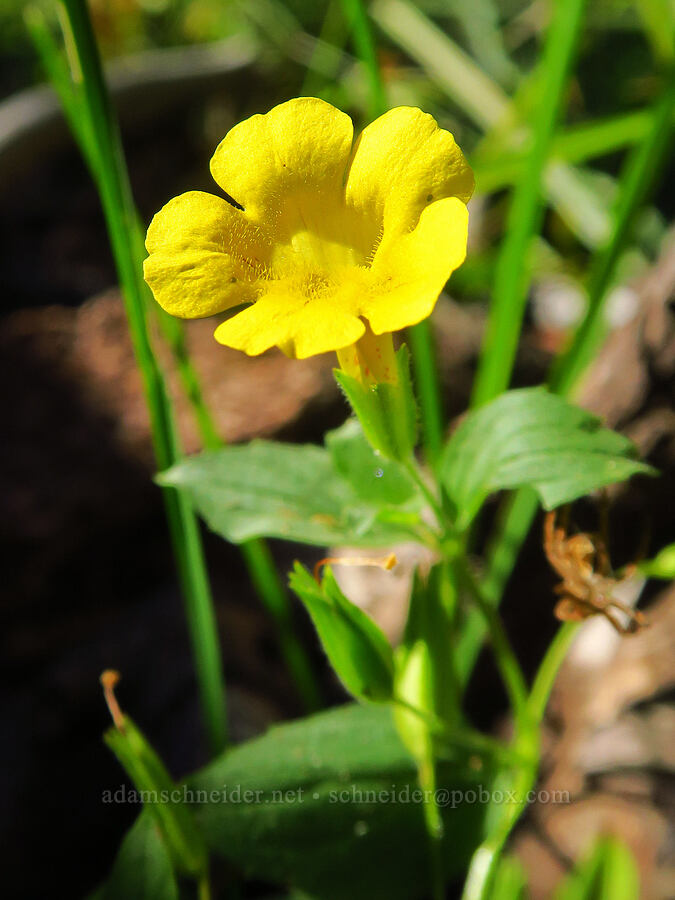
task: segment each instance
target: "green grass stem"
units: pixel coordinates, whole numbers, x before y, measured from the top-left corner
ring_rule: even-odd
[[[647,194],[665,160],[673,133],[672,125],[675,106],[675,70],[672,71],[665,89],[652,111],[650,128],[645,138],[629,156],[621,175],[610,237],[606,244],[593,260],[587,288],[588,304],[585,316],[565,351],[557,359],[550,374],[549,383],[552,390],[564,394],[570,393],[596,354],[608,331],[608,326],[604,317],[604,304],[619,257],[629,239],[636,212]]]
[[[543,174],[578,41],[586,0],[562,0],[555,7],[555,16],[547,35],[542,66],[542,88],[538,112],[534,119],[532,147],[521,180],[517,183],[508,213],[504,236],[497,262],[493,297],[472,397],[472,405],[480,406],[497,396],[508,387],[515,358],[526,303],[529,274],[528,260],[533,239],[539,230],[544,208],[541,187]]]
[[[481,166],[488,166],[488,186],[490,182],[490,166],[496,166],[498,175],[503,164],[513,165],[514,154],[529,156],[522,148],[531,146],[530,123],[534,120],[533,101],[538,95],[543,63],[523,78],[515,97],[510,97],[446,34],[438,27],[416,6],[404,0],[375,0],[371,7],[372,14],[382,29],[408,53],[459,108],[485,135],[470,161],[478,160],[477,175],[481,178]],[[543,193],[579,240],[593,251],[609,230],[610,224],[603,193],[572,167],[559,159],[551,159],[543,174]],[[518,173],[519,180],[523,166],[521,162]],[[478,192],[484,191],[479,180]]]
[[[675,101],[675,80],[672,76],[650,113],[650,124],[643,141],[630,155],[624,167],[615,209],[616,218],[608,244],[597,254],[592,265],[589,287],[589,305],[586,317],[576,331],[568,347],[553,365],[550,377],[550,388],[556,392],[569,395],[597,351],[604,332],[602,317],[608,288],[621,252],[629,237],[630,226],[644,201],[653,180],[664,163],[672,134],[673,112]],[[498,605],[519,553],[538,509],[538,502],[533,490],[523,489],[510,496],[502,506],[488,556],[487,572],[483,584],[484,591],[493,604]],[[465,684],[472,671],[487,629],[478,611],[472,611],[465,624],[458,647],[458,668],[460,678]]]
[[[158,468],[163,471],[180,459],[181,452],[165,381],[151,346],[147,326],[143,283],[131,237],[137,221],[117,126],[103,78],[100,60],[85,0],[64,0],[64,22],[70,30],[68,37],[72,78],[81,98],[77,113],[85,119],[80,126],[87,134],[85,146],[95,162],[102,205],[121,284],[134,352],[141,375],[150,417],[152,438]],[[198,524],[187,499],[177,489],[165,488],[163,492],[172,543],[183,593],[203,716],[211,751],[215,754],[224,748],[227,735],[225,693],[217,626]]]
[[[351,28],[352,36],[357,54],[364,67],[368,81],[369,95],[370,99],[369,108],[371,120],[376,118],[388,109],[388,102],[385,88],[377,57],[377,51],[365,8],[362,0],[341,0],[344,15]]]
[[[242,546],[242,554],[250,577],[264,605],[274,620],[285,662],[308,709],[316,709],[320,704],[317,686],[307,655],[291,625],[290,602],[265,541],[252,541]],[[26,10],[27,26],[48,76],[59,96],[67,119],[95,181],[101,190],[101,161],[95,133],[92,132],[90,118],[84,105],[81,85],[74,81],[41,11],[33,6]],[[203,395],[200,382],[187,348],[184,328],[181,322],[163,311],[154,301],[145,283],[141,281],[139,289],[149,310],[158,322],[161,335],[170,348],[182,386],[194,415],[203,446],[207,449],[215,449],[224,445]],[[140,272],[145,255],[144,230],[137,217],[135,227],[128,231],[135,255],[135,269]]]

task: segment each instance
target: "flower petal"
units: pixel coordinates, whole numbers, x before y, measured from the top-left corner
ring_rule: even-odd
[[[350,156],[353,137],[353,125],[349,117],[326,102],[315,98],[298,98],[279,105],[264,115],[255,115],[234,127],[218,146],[211,161],[211,173],[219,186],[244,207],[248,218],[252,221],[264,224],[278,239],[285,240],[297,230],[322,228],[342,200],[343,176]]]
[[[208,316],[253,299],[256,295],[255,274],[250,262],[251,257],[269,255],[269,248],[261,232],[248,224],[241,213],[224,200],[209,194],[195,191],[183,194],[170,201],[154,217],[148,230],[146,245],[149,255],[144,264],[144,275],[157,301],[170,314],[185,318]]]
[[[416,230],[381,245],[374,259],[372,269],[375,285],[361,304],[361,312],[367,318],[374,333],[379,334],[400,329],[418,323],[430,314],[451,272],[462,263],[466,255],[468,212],[464,203],[456,198],[446,198],[432,204],[422,211]]]
[[[467,203],[474,189],[473,174],[451,133],[439,128],[433,117],[413,107],[397,107],[384,114],[364,129],[355,144],[346,182],[346,198],[348,206],[357,210],[364,218],[377,220],[386,232],[406,232],[415,227],[422,211],[428,204],[443,198],[456,197]]]
[[[289,356],[300,359],[344,347],[356,342],[364,334],[365,326],[358,316],[358,298],[351,290],[343,296],[328,295],[309,298],[300,294],[291,294],[281,285],[270,287],[270,291],[251,306],[224,322],[216,329],[215,336],[220,343],[244,351],[250,355],[257,355],[274,346],[278,346]]]

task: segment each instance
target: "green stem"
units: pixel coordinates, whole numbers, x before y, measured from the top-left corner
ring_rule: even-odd
[[[370,117],[374,119],[383,113],[389,108],[384,84],[377,59],[377,52],[367,14],[362,0],[341,0],[345,17],[350,24],[355,45],[358,56],[365,68],[369,84],[370,104]]]
[[[501,820],[488,838],[477,848],[472,857],[461,900],[491,900],[493,879],[504,846],[512,830],[525,808],[527,795],[536,782],[539,759],[537,752],[529,764],[520,769],[513,782],[511,789],[515,796],[514,800],[510,799],[502,806],[503,814]]]
[[[407,329],[407,334],[411,349],[417,391],[420,407],[423,444],[427,460],[431,466],[435,467],[442,449],[444,437],[444,420],[441,394],[434,348],[432,327],[429,320],[425,320]]]
[[[490,736],[474,730],[454,724],[450,725],[433,713],[418,708],[401,697],[394,697],[392,703],[417,717],[427,725],[431,734],[448,748],[455,751],[459,750],[498,761],[507,766],[519,765],[523,760],[515,749],[506,745]]]
[[[528,701],[528,705],[532,730],[525,738],[525,743],[529,745],[529,763],[523,766],[514,782],[515,802],[509,804],[503,819],[493,833],[474,853],[461,900],[489,900],[494,873],[504,845],[525,807],[528,793],[536,782],[539,763],[539,751],[538,740],[535,736],[542,721],[553,685],[561,664],[578,629],[580,623],[565,623],[559,630],[549,647],[539,667]]]
[[[141,374],[150,416],[153,443],[158,469],[168,468],[180,458],[180,448],[166,385],[150,343],[144,307],[144,286],[134,250],[132,236],[137,221],[117,126],[104,81],[98,51],[84,0],[65,0],[63,8],[70,33],[66,38],[72,56],[71,65],[75,91],[81,91],[80,113],[85,117],[89,153],[94,157],[103,209],[121,284],[134,352]],[[224,747],[226,739],[225,695],[217,627],[198,525],[187,499],[174,489],[166,488],[163,492],[172,543],[185,602],[201,704],[211,749],[215,754]]]
[[[444,882],[445,882],[442,849],[443,834],[444,828],[441,812],[437,799],[437,776],[435,755],[432,750],[426,759],[418,765],[418,781],[424,797],[423,808],[426,830],[429,837],[430,868],[431,880],[431,892],[432,900],[444,900],[445,895]]]
[[[472,405],[479,406],[491,400],[508,387],[513,366],[526,302],[529,271],[527,263],[533,237],[538,232],[543,214],[541,182],[570,69],[573,61],[586,0],[562,0],[555,7],[555,18],[549,30],[544,53],[543,74],[544,82],[539,109],[535,121],[532,148],[522,177],[516,187],[507,218],[505,233],[497,263],[493,298],[472,398]]]
[[[503,502],[497,517],[496,532],[489,546],[486,572],[482,582],[483,593],[490,604],[497,608],[524,541],[528,533],[539,505],[538,497],[532,489],[524,488],[508,496]],[[472,608],[469,612],[457,644],[457,664],[460,683],[465,687],[473,669],[486,632],[485,618],[478,609]]]
[[[520,732],[530,732],[531,722],[527,704],[527,687],[524,675],[498,613],[490,597],[486,595],[482,585],[477,580],[464,556],[459,554],[453,561],[459,580],[464,584],[471,594],[475,603],[485,620],[498,667]]]
[[[562,625],[548,648],[535,677],[528,701],[531,716],[536,723],[540,723],[543,718],[554,682],[560,667],[578,630],[579,622],[569,622]]]
[[[253,584],[275,622],[281,653],[306,709],[312,711],[320,708],[322,704],[318,683],[308,656],[295,631],[288,595],[282,584],[266,540],[254,539],[242,544],[241,550]]]
[[[664,162],[668,141],[672,134],[675,77],[671,74],[668,84],[652,109],[650,126],[643,141],[629,157],[620,181],[620,193],[617,199],[616,214],[620,219],[613,228],[610,240],[594,261],[590,283],[588,312],[569,345],[553,366],[549,381],[551,390],[567,396],[572,392],[597,348],[604,329],[602,315],[609,285],[620,253],[629,235],[629,228],[645,198],[652,179]],[[522,489],[507,500],[498,519],[497,532],[491,544],[485,585],[494,605],[498,604],[519,552],[536,514],[538,503],[532,489]],[[485,633],[485,627],[478,614],[471,613],[458,644],[458,663],[460,678],[466,683],[474,665]]]
[[[341,0],[329,0],[324,19],[311,60],[308,65],[300,91],[298,96],[317,96],[327,84],[334,84],[338,79],[339,66],[341,60],[335,49],[343,49],[348,35],[348,31],[344,19]]]
[[[242,545],[242,554],[251,579],[263,603],[272,616],[277,627],[282,654],[307,709],[316,709],[320,704],[316,682],[309,660],[290,623],[290,603],[272,558],[263,541]],[[26,24],[48,76],[59,96],[67,119],[91,173],[101,192],[104,173],[95,134],[92,130],[81,91],[71,79],[67,66],[39,7],[28,7],[25,13]],[[213,417],[204,399],[200,380],[189,356],[184,327],[180,321],[164,312],[150,295],[144,283],[139,286],[147,308],[157,320],[161,334],[171,351],[182,386],[194,415],[203,445],[207,449],[216,449],[224,445]],[[135,255],[135,269],[140,272],[145,255],[144,230],[137,216],[135,226],[130,233]]]
[[[199,879],[198,886],[198,900],[211,900],[212,895],[208,872]]]
[[[437,520],[438,526],[443,529],[445,528],[445,514],[440,502],[427,483],[415,460],[411,459],[403,463],[406,469],[419,488],[434,514]],[[438,535],[435,531],[436,543],[438,540]]]

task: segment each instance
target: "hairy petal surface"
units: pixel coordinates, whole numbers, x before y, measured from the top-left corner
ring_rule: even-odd
[[[347,206],[359,212],[362,218],[379,222],[384,234],[408,232],[416,226],[422,210],[432,202],[449,197],[456,197],[464,203],[468,202],[474,188],[473,174],[451,133],[439,128],[433,117],[416,108],[398,107],[384,114],[364,129],[355,144],[347,176],[345,193]]]
[[[430,205],[421,214],[418,225],[413,231],[382,243],[374,259],[372,268],[373,288],[364,302],[362,309],[375,335],[393,331],[418,323],[430,314],[451,272],[462,263],[466,255],[468,212],[464,203],[456,198],[446,198]]]
[[[299,98],[280,104],[264,115],[255,115],[234,127],[219,145],[211,161],[211,172],[218,185],[243,206],[249,219],[262,225],[278,240],[286,242],[297,231],[311,230],[320,233],[341,216],[343,176],[350,156],[353,139],[353,126],[350,117],[326,102],[315,98]]]
[[[289,356],[300,359],[346,346],[356,342],[365,333],[365,325],[358,315],[358,297],[350,284],[341,291],[309,299],[301,293],[293,293],[282,283],[269,285],[269,292],[262,296],[251,306],[220,325],[215,332],[216,340],[225,345],[244,351],[250,355],[257,355],[277,345]]]
[[[269,246],[262,233],[244,221],[241,212],[222,199],[206,193],[194,191],[183,194],[173,199],[155,215],[148,230],[146,245],[149,255],[144,264],[144,276],[158,302],[170,314],[184,318],[205,317],[252,300],[256,297],[255,275],[246,259],[269,256]]]

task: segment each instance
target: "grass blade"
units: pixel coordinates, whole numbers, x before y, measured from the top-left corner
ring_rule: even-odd
[[[376,22],[420,64],[434,81],[450,96],[481,129],[486,131],[495,126],[509,111],[509,100],[498,85],[476,65],[472,59],[427,18],[421,10],[404,0],[375,0],[370,10]]]
[[[249,576],[263,603],[275,622],[283,656],[305,706],[310,710],[321,706],[316,683],[307,655],[291,625],[290,602],[265,541],[253,541],[240,547]],[[99,155],[80,91],[72,79],[61,52],[39,8],[29,7],[26,11],[26,24],[50,79],[61,100],[66,116],[94,179],[100,187]],[[150,295],[146,285],[142,283],[140,288],[148,309],[157,320],[161,334],[171,350],[181,383],[195,418],[203,446],[210,450],[224,445],[212,416],[204,399],[199,378],[190,358],[185,339],[185,330],[181,322],[163,311]],[[136,216],[136,223],[130,234],[135,254],[135,268],[140,272],[146,253],[144,243],[144,228]]]
[[[361,0],[341,0],[344,14],[351,27],[354,42],[358,56],[364,66],[368,80],[370,99],[370,117],[374,119],[383,113],[389,108],[385,89],[377,59],[376,49],[365,9]]]
[[[610,241],[593,263],[594,276],[591,281],[587,316],[577,331],[568,349],[553,366],[550,378],[551,389],[562,394],[569,395],[595,352],[604,330],[600,325],[603,305],[615,266],[628,235],[628,229],[644,199],[653,178],[666,158],[666,152],[672,133],[673,110],[675,102],[675,80],[672,76],[651,114],[651,127],[643,142],[634,152],[626,164],[616,208],[616,219]],[[538,508],[536,497],[531,490],[521,490],[509,498],[503,506],[491,547],[484,584],[485,592],[494,604],[498,604],[516,561],[520,548],[528,533]],[[486,631],[479,614],[473,613],[467,618],[459,644],[457,657],[460,678],[466,683],[472,671]]]
[[[550,374],[549,383],[552,389],[561,393],[570,393],[597,351],[607,332],[607,326],[603,317],[604,302],[618,258],[628,239],[637,208],[641,205],[665,158],[673,134],[672,119],[675,106],[675,75],[671,74],[670,79],[651,116],[651,127],[645,139],[630,156],[623,171],[609,240],[593,261],[588,286],[588,308],[584,319],[576,331],[568,347],[556,361]]]
[[[528,140],[529,124],[534,118],[531,98],[536,96],[541,73],[539,67],[523,81],[515,98],[511,98],[477,66],[475,62],[417,8],[404,0],[376,0],[371,9],[379,25],[412,57],[422,66],[430,78],[444,90],[449,98],[486,134],[474,156],[478,161],[478,193],[485,191],[480,180],[480,166],[495,165],[499,168],[505,158],[512,158],[512,153],[521,153],[523,144]],[[609,230],[610,224],[603,197],[571,167],[556,159],[543,172],[543,181],[545,196],[581,242],[593,249]],[[570,189],[574,190],[576,198],[574,204],[567,203]],[[589,215],[593,215],[594,227],[589,226]]]
[[[165,382],[150,342],[145,312],[144,285],[138,266],[132,238],[137,220],[115,118],[111,109],[85,0],[63,0],[63,24],[69,31],[67,45],[70,55],[72,81],[81,99],[77,111],[87,135],[86,151],[94,161],[105,218],[121,284],[134,352],[140,370],[149,411],[155,456],[160,470],[170,466],[180,457],[180,447]],[[183,591],[203,716],[211,749],[215,754],[224,747],[226,739],[225,693],[216,621],[198,526],[188,501],[177,490],[164,490],[164,499],[180,583]]]
[[[555,17],[547,36],[542,75],[544,81],[539,111],[535,121],[532,147],[522,179],[517,184],[508,215],[504,237],[497,263],[494,294],[472,397],[473,406],[484,404],[507,388],[514,362],[525,307],[528,276],[527,260],[533,237],[538,233],[543,212],[541,189],[542,178],[580,30],[585,0],[563,0],[556,8]]]

